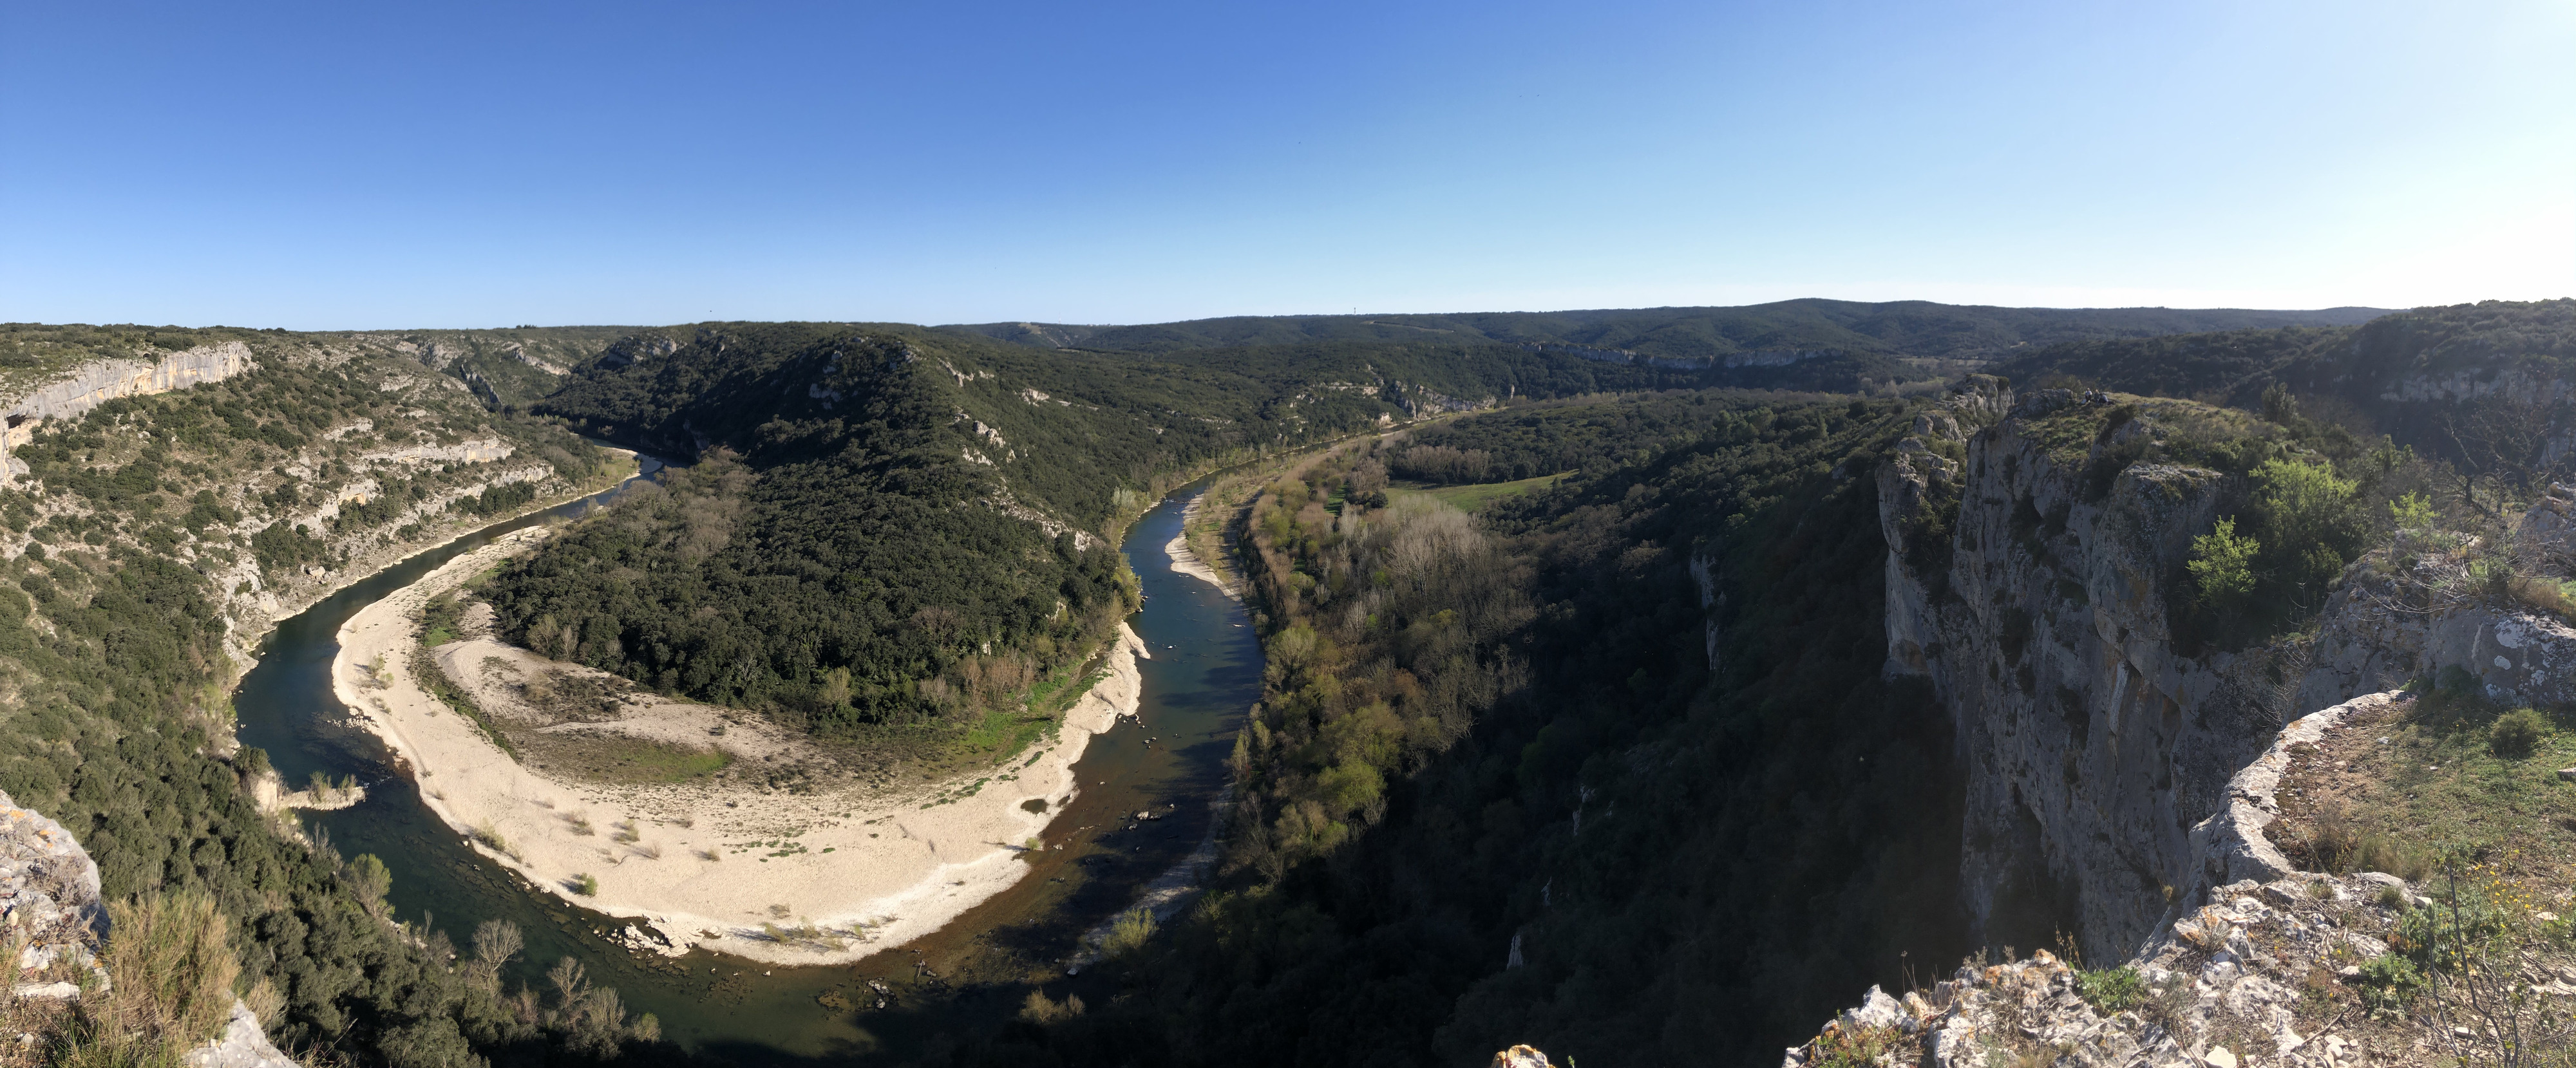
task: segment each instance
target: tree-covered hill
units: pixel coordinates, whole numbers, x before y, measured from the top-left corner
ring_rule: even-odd
[[[1185,350],[1326,341],[1394,342],[1431,340],[1553,346],[1658,359],[1725,363],[1763,354],[1817,352],[1973,360],[1997,359],[2018,348],[2086,339],[2128,338],[2232,329],[2352,325],[2386,313],[2374,308],[2339,308],[2305,311],[2140,308],[2062,309],[1944,305],[1920,300],[1878,303],[1801,299],[1749,306],[1446,314],[1236,317],[1133,326],[1001,323],[941,327],[1029,346],[1165,353]],[[1727,382],[1731,385],[1766,386],[1784,383]]]
[[[710,468],[574,529],[492,583],[490,596],[508,631],[530,646],[700,699],[759,708],[827,733],[878,725],[969,724],[979,715],[980,679],[1037,677],[1087,659],[1125,612],[1108,538],[1165,489],[1208,467],[1384,425],[1512,400],[1701,382],[1706,371],[1615,364],[1492,344],[1325,342],[1162,355],[1038,351],[969,336],[888,325],[726,323],[641,332],[612,344],[538,408],[588,432],[665,454],[705,458]]]

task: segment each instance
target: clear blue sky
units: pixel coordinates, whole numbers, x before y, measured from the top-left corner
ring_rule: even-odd
[[[352,328],[764,319],[1152,321],[1223,314],[1499,310],[1753,302],[1799,296],[2049,305],[2390,306],[2576,295],[2576,3],[2533,2],[1777,3],[781,3],[122,3],[13,0],[0,12],[0,319]]]

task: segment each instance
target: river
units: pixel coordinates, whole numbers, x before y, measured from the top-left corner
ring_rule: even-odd
[[[1079,792],[1045,834],[1069,848],[1039,854],[1028,876],[935,934],[846,966],[781,968],[696,951],[677,960],[637,954],[605,938],[625,922],[575,907],[484,861],[429,812],[376,736],[351,723],[329,682],[340,626],[359,610],[496,536],[559,516],[578,516],[628,488],[618,488],[475,531],[386,568],[279,623],[233,697],[242,743],[263,748],[288,784],[299,784],[312,772],[356,776],[370,789],[366,801],[347,810],[301,813],[304,823],[345,855],[375,854],[394,875],[388,902],[404,920],[429,922],[463,947],[476,923],[498,917],[521,927],[528,947],[504,981],[545,989],[542,972],[563,956],[581,961],[594,983],[618,989],[630,1011],[655,1013],[667,1039],[747,1065],[908,1053],[992,1027],[1016,1008],[1020,984],[1060,976],[1081,932],[1131,905],[1145,885],[1180,862],[1207,833],[1240,717],[1259,694],[1260,648],[1242,606],[1201,580],[1175,572],[1164,552],[1199,484],[1173,494],[1131,527],[1122,547],[1147,600],[1130,622],[1148,647],[1139,716],[1095,738],[1075,768]],[[880,1011],[863,984],[873,978],[895,988],[894,1004]],[[1119,829],[1128,813],[1177,805],[1170,817]],[[647,458],[644,479],[662,466]]]

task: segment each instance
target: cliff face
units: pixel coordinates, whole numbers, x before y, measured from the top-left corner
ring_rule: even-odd
[[[252,370],[252,354],[246,344],[235,341],[170,353],[155,361],[111,359],[90,362],[24,397],[6,411],[5,427],[0,427],[0,456],[30,442],[40,419],[73,419],[112,399],[153,394],[221,380]],[[0,465],[0,486],[15,478],[16,464]]]
[[[2135,437],[2165,432],[2143,417],[2097,432],[2105,419],[2060,390],[2013,398],[1990,379],[1948,413],[1926,417],[1879,473],[1883,530],[1891,549],[1887,564],[1888,672],[1926,676],[1953,720],[1967,779],[1963,896],[1983,941],[2038,946],[2063,929],[2101,960],[2122,958],[2155,930],[2171,905],[2200,885],[2192,826],[2223,807],[2227,778],[2263,747],[2286,716],[2286,694],[2268,653],[2179,655],[2167,607],[2193,536],[2209,530],[2225,480],[2215,471],[2159,464],[2135,464],[2113,476],[2093,462]],[[1973,434],[1961,430],[2000,411],[2010,415]]]

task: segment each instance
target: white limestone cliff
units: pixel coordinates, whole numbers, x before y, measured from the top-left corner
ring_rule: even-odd
[[[5,412],[5,427],[0,427],[0,456],[30,442],[37,424],[43,420],[75,418],[112,399],[153,394],[221,380],[247,372],[255,367],[249,347],[239,340],[163,354],[158,360],[110,359],[87,362],[19,399]],[[0,485],[4,485],[17,474],[13,466],[0,465]]]

